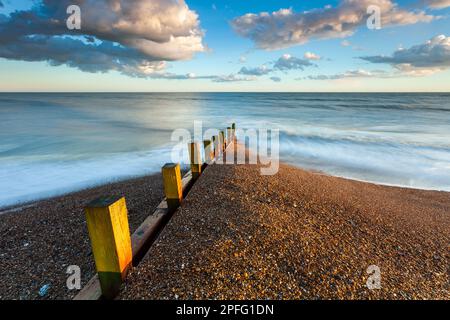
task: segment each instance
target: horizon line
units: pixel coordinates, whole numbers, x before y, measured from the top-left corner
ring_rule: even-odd
[[[128,93],[139,94],[162,93],[256,93],[260,94],[267,93],[267,94],[274,93],[303,93],[313,94],[341,93],[378,93],[382,94],[391,93],[404,93],[402,94],[411,93],[413,94],[418,93],[449,94],[450,90],[448,91],[0,91],[0,94],[36,94],[43,93],[41,94],[64,93],[73,93],[77,94],[86,93],[119,93],[124,94]]]

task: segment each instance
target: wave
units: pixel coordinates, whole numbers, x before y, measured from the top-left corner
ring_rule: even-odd
[[[16,159],[1,160],[0,164],[0,189],[9,191],[0,193],[0,207],[8,206],[60,195],[70,192],[79,190],[129,178],[136,177],[159,172],[161,167],[171,158],[169,147],[145,152],[113,154],[105,155],[99,158],[72,160],[65,160],[63,155],[59,161],[56,155],[47,160],[42,157],[28,157],[24,160]]]
[[[280,130],[280,160],[302,167],[323,171],[333,175],[385,184],[391,184],[425,189],[450,190],[450,94],[416,94],[258,93],[126,93],[0,94],[0,190],[9,190],[0,194],[0,206],[35,200],[105,183],[159,171],[161,166],[171,158],[169,145],[172,130],[179,128],[192,129],[194,120],[202,120],[205,128],[223,128],[234,121],[241,128],[271,128]]]
[[[282,160],[295,165],[323,171],[332,175],[377,183],[424,189],[450,191],[450,149],[446,148],[426,147],[412,144],[390,143],[375,141],[365,141],[350,139],[336,139],[313,136],[297,136],[282,134],[280,138],[280,156]]]

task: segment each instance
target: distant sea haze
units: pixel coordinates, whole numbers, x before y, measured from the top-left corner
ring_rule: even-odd
[[[385,184],[418,188],[450,191],[450,94],[425,94],[413,93],[403,94],[271,93],[195,93],[45,94],[2,93],[0,97],[0,191],[0,207],[56,195],[125,178],[159,172],[162,165],[171,160],[170,151],[174,144],[171,140],[172,130],[180,128],[192,129],[195,120],[202,120],[205,128],[222,128],[234,122],[241,128],[280,128],[280,156],[282,161],[304,168],[319,170],[332,175]]]

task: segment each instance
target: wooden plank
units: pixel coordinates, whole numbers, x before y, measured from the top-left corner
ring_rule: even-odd
[[[168,207],[166,199],[164,199],[157,207],[153,214],[148,216],[133,234],[131,237],[133,261],[133,265],[137,266],[138,264],[148,251],[152,243],[156,240],[159,233],[168,221],[170,218]],[[95,275],[74,298],[74,300],[99,300],[102,295],[98,275]],[[190,189],[193,183],[192,172],[188,171],[182,178],[182,186],[183,194],[186,195]]]
[[[100,299],[102,294],[99,279],[97,273],[95,276],[91,278],[87,284],[83,288],[74,298],[73,300],[98,300]]]
[[[146,254],[152,243],[156,240],[158,235],[170,218],[167,202],[165,198],[158,206],[152,215],[148,216],[133,234],[131,237],[133,260],[136,266]],[[99,300],[102,295],[98,275],[95,275],[74,298],[74,300]],[[184,198],[186,196],[193,184],[194,180],[192,175],[192,171],[188,171],[183,177],[181,181],[183,194]],[[215,163],[220,157],[219,151],[211,163]],[[220,136],[215,136],[215,141],[219,144]]]
[[[166,201],[162,201],[153,214],[147,217],[144,221],[132,235],[133,266],[137,266],[144,256],[150,247],[152,243],[156,238],[157,234],[164,224],[168,215],[168,206]]]

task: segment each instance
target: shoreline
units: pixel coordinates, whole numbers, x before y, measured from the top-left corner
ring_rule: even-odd
[[[157,176],[161,173],[155,171],[154,173],[134,176],[122,179],[114,179],[110,182],[95,184],[95,185],[67,192],[52,196],[40,198],[39,199],[21,202],[15,204],[3,206],[0,205],[0,215],[20,212],[24,209],[38,205],[41,202],[56,200],[59,198],[69,196],[81,192],[85,192],[111,185],[129,182],[144,178]],[[450,193],[450,190],[419,188],[405,185],[384,183],[354,178],[332,174],[316,169],[302,167],[292,163],[280,161],[280,165],[288,165],[300,170],[319,175],[351,181],[364,183],[378,186],[412,190],[445,193]]]
[[[135,230],[154,209],[164,197],[161,174],[154,174],[107,184],[51,198],[11,207],[4,213],[0,213],[0,232],[2,236],[0,243],[0,268],[7,271],[2,275],[2,282],[9,284],[0,288],[0,299],[72,299],[79,291],[68,291],[65,287],[66,278],[65,269],[68,265],[80,265],[82,272],[82,287],[95,273],[95,269],[84,214],[84,206],[93,199],[106,194],[126,196],[131,233]],[[187,199],[186,204],[194,207],[207,208],[206,215],[210,212],[229,210],[238,214],[248,210],[244,207],[238,210],[234,206],[237,198],[240,202],[248,200],[247,190],[241,190],[241,198],[234,196],[226,197],[229,192],[224,183],[233,189],[237,186],[241,188],[252,189],[252,185],[262,181],[272,188],[270,198],[289,197],[289,193],[298,191],[307,192],[302,196],[311,198],[313,202],[327,210],[334,208],[337,202],[346,202],[345,207],[354,205],[371,207],[385,204],[380,200],[365,197],[359,190],[370,190],[376,194],[380,192],[392,198],[396,195],[404,195],[412,199],[421,198],[436,202],[435,209],[430,209],[431,204],[418,202],[412,208],[423,207],[433,211],[441,206],[450,208],[450,193],[443,191],[434,191],[388,186],[331,176],[322,172],[301,169],[281,163],[279,175],[271,176],[258,176],[251,172],[258,171],[258,165],[213,165],[194,186],[200,193],[194,191]],[[214,192],[224,192],[220,197],[225,203],[211,203],[198,199],[201,193]],[[267,203],[258,198],[251,201],[251,205],[259,217],[265,214]],[[410,220],[407,225],[425,218],[413,215],[405,207],[404,216],[397,216],[402,220]],[[48,295],[42,298],[38,295],[39,288],[48,283],[51,285]],[[281,178],[291,185],[292,190],[284,190],[282,185],[277,184]],[[336,198],[319,200],[328,192],[336,192]],[[341,194],[343,187],[351,187],[353,194]],[[304,183],[315,185],[315,189],[305,190]],[[309,178],[302,183],[291,179],[297,176],[302,179]],[[272,216],[266,223],[279,224]],[[243,180],[235,172],[240,172],[242,177],[251,176],[253,180],[247,178]],[[430,217],[426,217],[427,224],[434,223]],[[290,172],[293,177],[286,177],[285,172]],[[266,192],[257,187],[254,192]],[[205,191],[204,179],[208,187]],[[243,216],[235,219],[248,219]],[[161,297],[157,295],[149,298]],[[217,173],[217,177],[211,176]]]
[[[41,202],[50,201],[55,200],[59,198],[77,194],[81,192],[86,192],[90,190],[95,190],[106,186],[111,185],[129,182],[140,179],[148,177],[152,177],[157,175],[160,173],[157,171],[145,174],[139,175],[135,175],[124,178],[114,178],[109,181],[105,182],[100,182],[80,188],[73,188],[75,189],[67,188],[72,191],[68,191],[47,196],[39,197],[33,200],[19,201],[15,203],[7,205],[0,205],[0,216],[7,213],[21,211],[21,208],[26,208],[34,206]]]

